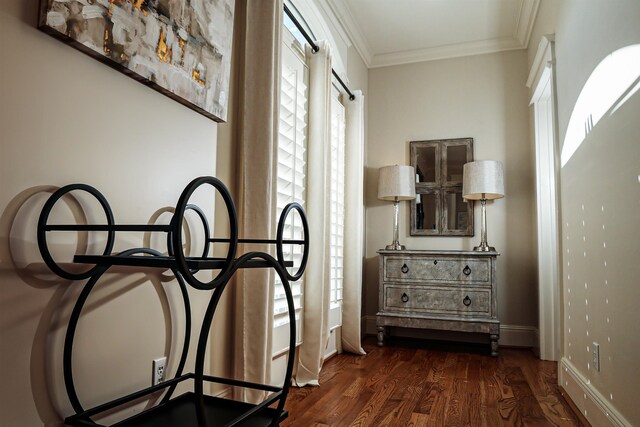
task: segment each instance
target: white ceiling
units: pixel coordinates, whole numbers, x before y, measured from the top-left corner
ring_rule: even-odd
[[[526,48],[528,43],[540,0],[327,0],[329,6],[367,65],[371,68],[463,56]]]

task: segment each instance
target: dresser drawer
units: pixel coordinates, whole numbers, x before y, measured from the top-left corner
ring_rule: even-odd
[[[462,259],[430,257],[424,257],[416,258],[385,256],[383,270],[384,274],[384,281],[415,281],[475,283],[491,284],[491,264],[489,259]]]
[[[491,289],[461,289],[457,287],[427,287],[390,284],[384,284],[383,310],[404,313],[419,313],[442,314],[457,316],[491,317]]]

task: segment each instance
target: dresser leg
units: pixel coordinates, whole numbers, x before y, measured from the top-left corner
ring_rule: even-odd
[[[377,329],[377,341],[378,339],[377,345],[380,347],[384,346],[384,333],[385,327],[383,326],[378,326]]]
[[[491,343],[491,355],[494,356],[498,356],[498,343],[499,335],[497,334],[492,334],[490,335]]]

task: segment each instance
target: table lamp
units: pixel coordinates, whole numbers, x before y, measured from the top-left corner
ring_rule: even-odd
[[[504,197],[503,166],[501,162],[490,160],[467,162],[463,168],[463,198],[470,200],[480,200],[482,209],[481,212],[481,241],[479,246],[474,247],[474,251],[495,251],[495,248],[487,244],[486,205],[486,201]]]
[[[385,200],[392,200],[394,203],[394,219],[393,240],[392,244],[386,246],[385,250],[404,250],[406,246],[400,245],[398,237],[398,209],[399,201],[404,200],[412,200],[416,198],[415,187],[415,172],[413,166],[399,165],[386,166],[379,169],[378,193],[378,199]]]

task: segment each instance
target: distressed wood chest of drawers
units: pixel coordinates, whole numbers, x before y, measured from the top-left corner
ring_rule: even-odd
[[[457,251],[379,250],[380,260],[379,275],[379,311],[376,317],[376,322],[378,333],[378,345],[382,346],[388,326],[473,332],[489,334],[492,355],[496,356],[498,350],[499,324],[497,313],[496,259],[499,254],[495,252]]]

